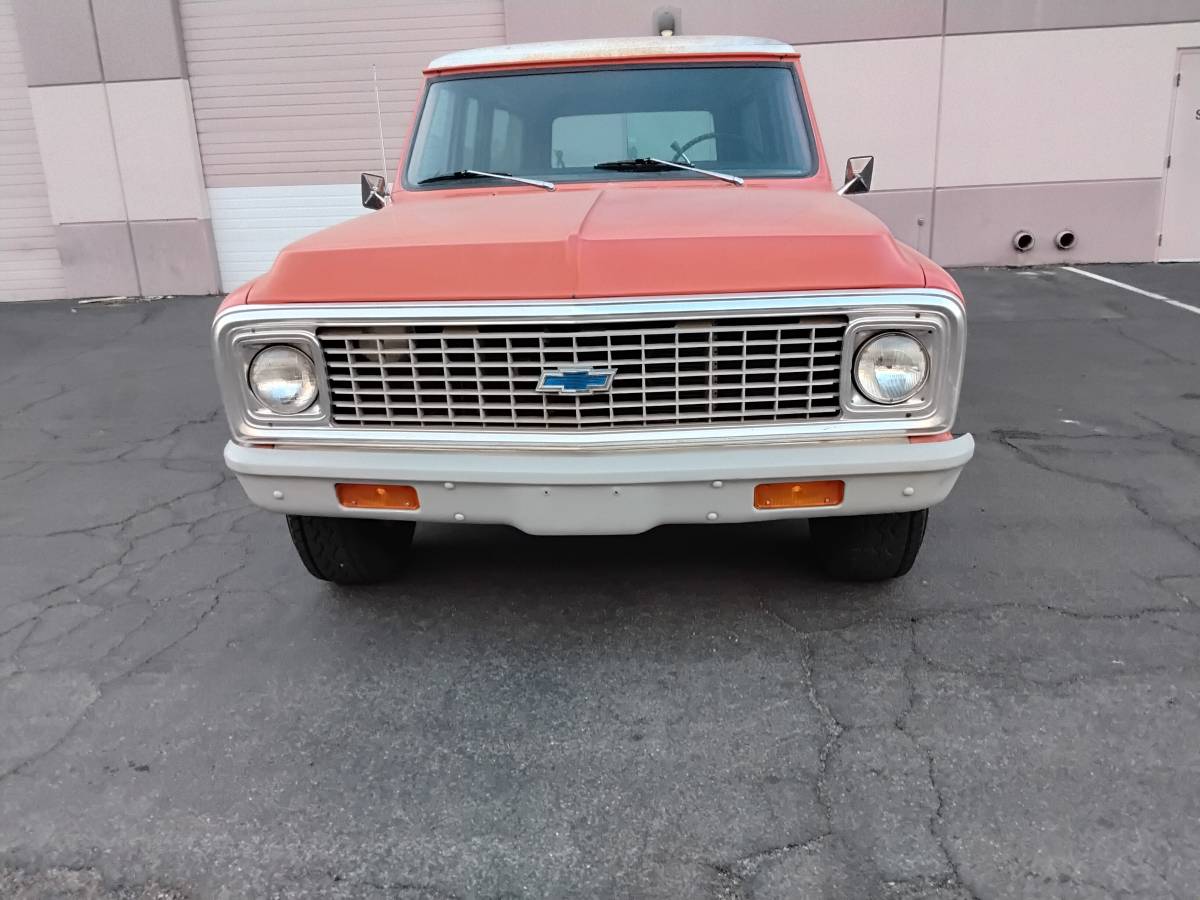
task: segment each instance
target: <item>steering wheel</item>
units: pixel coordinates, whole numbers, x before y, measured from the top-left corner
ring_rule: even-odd
[[[682,145],[673,142],[671,147],[675,152],[672,162],[678,162],[686,158],[686,152],[695,145],[706,140],[714,140],[718,138],[730,138],[744,146],[748,146],[748,141],[742,135],[730,132],[722,132],[712,131],[695,136]]]

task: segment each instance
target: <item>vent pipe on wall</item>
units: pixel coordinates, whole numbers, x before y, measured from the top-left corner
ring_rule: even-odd
[[[1014,235],[1012,243],[1014,248],[1019,252],[1026,252],[1032,249],[1034,245],[1034,239],[1032,234],[1027,231],[1021,230]]]
[[[1061,250],[1069,250],[1073,248],[1076,242],[1076,234],[1071,229],[1064,229],[1057,234],[1054,239],[1056,247]]]

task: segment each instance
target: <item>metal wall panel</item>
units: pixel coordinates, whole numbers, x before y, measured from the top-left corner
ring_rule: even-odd
[[[649,0],[610,0],[588,3],[577,0],[505,0],[508,43],[599,37],[618,37],[653,34],[654,11],[662,7],[679,9],[681,34],[695,35],[706,34],[750,35],[771,37],[797,44],[867,40],[936,35],[942,32],[943,0],[750,0],[741,3],[730,0]]]
[[[358,174],[381,169],[372,64],[378,69],[389,180],[398,164],[417,98],[421,70],[431,59],[447,51],[504,43],[504,12],[501,0],[180,0],[181,21],[202,163],[210,201],[223,288],[227,291],[268,268],[278,250],[293,239],[362,212],[358,199]]]
[[[18,41],[11,0],[0,0],[0,300],[22,300],[45,299],[63,296],[64,289],[62,270],[31,109],[24,67]]]
[[[292,185],[286,186],[231,187],[210,188],[208,192],[216,247],[224,290],[229,291],[267,270],[281,247],[306,235],[366,212],[361,206],[358,185]]]
[[[410,121],[424,64],[447,51],[505,42],[502,0],[389,0],[382,2],[341,3],[336,0],[181,0],[180,11],[198,135],[208,187],[356,183],[361,170],[379,170],[379,141],[370,65],[378,66],[389,167],[395,168]]]
[[[1088,28],[1127,25],[1140,25],[1192,21],[1200,18],[1200,0],[1081,0],[947,0],[945,26],[947,34],[1074,28]]]
[[[1177,47],[1200,46],[1200,23],[999,33],[946,37],[936,186],[948,187],[1161,178],[1164,170]]]

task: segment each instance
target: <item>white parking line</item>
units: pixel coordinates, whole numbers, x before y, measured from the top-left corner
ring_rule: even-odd
[[[1142,289],[1104,276],[1071,266],[1063,266],[1061,269],[1113,286],[1160,301],[1181,309],[1200,315],[1200,308],[1183,302],[1172,299],[1160,294]]]

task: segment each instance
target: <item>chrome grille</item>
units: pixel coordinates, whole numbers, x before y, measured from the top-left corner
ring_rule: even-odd
[[[778,315],[758,317],[540,324],[418,325],[380,324],[319,328],[317,335],[324,354],[334,425],[413,428],[573,429],[804,421],[837,417],[844,316]],[[585,394],[538,392],[537,386],[544,371],[575,368],[615,369],[610,390]]]

